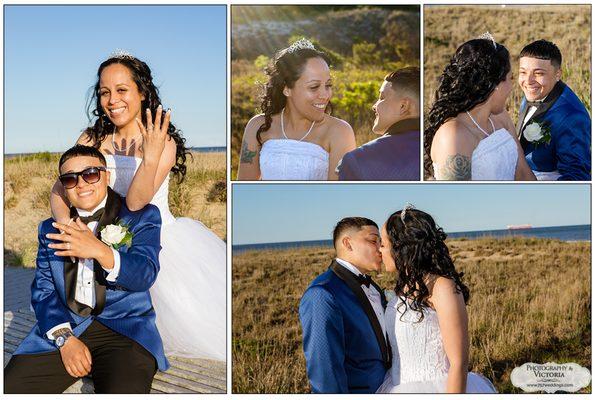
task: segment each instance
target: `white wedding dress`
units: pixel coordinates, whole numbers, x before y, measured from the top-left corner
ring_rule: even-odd
[[[176,218],[171,214],[168,204],[169,176],[168,175],[150,203],[158,207],[162,217],[160,264],[160,271],[156,280],[150,291],[157,318],[157,326],[167,355],[176,355],[195,358],[207,358],[225,361],[226,341],[226,244],[199,221],[186,218]],[[110,187],[121,196],[125,196],[142,159],[128,156],[106,155],[107,167],[110,172]]]
[[[305,141],[290,139],[269,139],[262,146],[259,157],[261,180],[327,180],[329,167],[329,153],[323,148],[317,144]]]
[[[405,312],[405,305],[401,297],[394,297],[388,303],[385,312],[385,322],[392,351],[392,367],[387,373],[384,381],[377,391],[379,393],[446,393],[446,384],[449,367],[449,362],[443,346],[437,314],[432,308],[424,308],[424,319],[418,323],[419,313],[408,308]],[[496,393],[493,385],[482,375],[470,372],[467,377],[466,393]]]
[[[518,158],[518,147],[516,142],[508,131],[504,128],[500,128],[479,142],[478,146],[473,150],[471,161],[471,179],[488,181],[495,180],[514,181],[516,169]],[[435,162],[433,165],[435,178],[439,180],[441,175],[438,166]]]

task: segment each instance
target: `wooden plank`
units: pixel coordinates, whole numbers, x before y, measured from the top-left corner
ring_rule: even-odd
[[[168,357],[172,367],[167,371],[156,373],[150,393],[226,393],[226,363],[222,361],[176,357]],[[29,308],[30,297],[29,292],[29,287],[35,271],[10,267],[5,267],[4,275],[5,289],[4,333],[4,366],[7,363],[18,345],[29,332],[36,322],[35,314]],[[94,393],[92,379],[85,378],[78,381],[65,391],[65,393]]]

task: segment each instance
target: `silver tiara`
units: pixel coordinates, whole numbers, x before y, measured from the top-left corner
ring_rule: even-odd
[[[479,36],[478,39],[482,39],[491,41],[495,50],[497,47],[497,45],[495,40],[492,34],[488,31]]]
[[[125,50],[121,49],[117,49],[111,53],[109,57],[110,58],[129,59],[134,59],[135,57],[129,52]]]
[[[414,206],[411,204],[407,202],[405,206],[403,208],[400,215],[401,220],[404,225],[405,222],[405,216],[407,211],[411,209],[414,209]]]
[[[311,41],[305,38],[301,38],[292,44],[287,50],[288,54],[299,50],[308,49],[315,50],[315,48]]]

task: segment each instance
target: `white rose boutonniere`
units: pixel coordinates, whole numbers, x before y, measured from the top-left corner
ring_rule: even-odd
[[[549,144],[551,140],[551,135],[548,127],[537,122],[533,122],[525,127],[523,131],[523,135],[527,141],[531,142],[535,145],[544,144]]]
[[[100,232],[101,240],[106,244],[116,250],[125,245],[130,246],[132,243],[133,234],[129,231],[128,226],[119,222],[118,223],[105,226]]]

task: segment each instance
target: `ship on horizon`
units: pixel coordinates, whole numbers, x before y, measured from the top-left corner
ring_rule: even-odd
[[[528,224],[523,224],[519,225],[507,225],[507,229],[510,230],[516,230],[527,229],[531,229],[533,228],[532,225]]]

